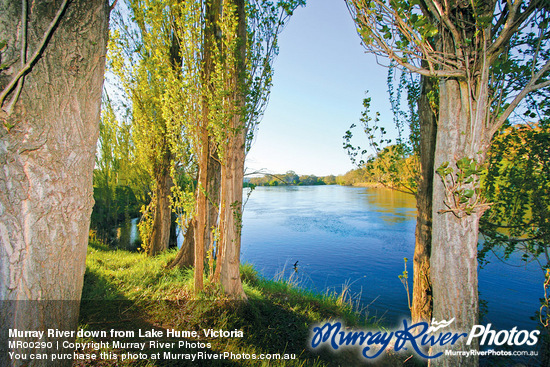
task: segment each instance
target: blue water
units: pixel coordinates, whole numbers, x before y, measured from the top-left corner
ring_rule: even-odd
[[[355,301],[372,316],[379,318],[388,325],[393,325],[409,315],[405,288],[398,277],[404,271],[404,258],[408,258],[409,286],[412,292],[412,265],[416,211],[414,196],[385,189],[332,186],[311,186],[307,187],[256,187],[246,204],[243,218],[242,261],[252,263],[267,278],[283,277],[297,282],[300,286],[320,292],[341,292],[343,284],[348,286]],[[479,272],[479,287],[482,299],[488,301],[488,313],[482,323],[491,322],[496,329],[510,329],[516,325],[519,329],[534,329],[537,324],[532,318],[540,306],[539,299],[542,295],[543,274],[538,264],[534,263],[519,267],[513,267],[502,263],[493,255],[491,263]],[[298,261],[296,272],[292,266]]]

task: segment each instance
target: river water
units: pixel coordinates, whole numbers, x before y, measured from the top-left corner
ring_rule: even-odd
[[[408,258],[409,286],[412,292],[412,265],[416,211],[414,196],[380,188],[363,188],[336,186],[293,186],[289,187],[256,187],[246,204],[243,218],[242,261],[252,263],[267,279],[284,277],[306,288],[320,292],[341,292],[343,288],[349,288],[351,296],[363,308],[367,308],[369,316],[377,317],[389,326],[399,323],[403,317],[410,317],[405,288],[398,277],[404,271],[404,258]],[[532,319],[540,306],[539,299],[542,295],[543,274],[536,263],[515,267],[500,262],[496,256],[491,256],[491,263],[479,271],[479,287],[481,299],[487,302],[488,311],[482,321],[483,324],[492,323],[494,329],[535,329],[538,323]]]

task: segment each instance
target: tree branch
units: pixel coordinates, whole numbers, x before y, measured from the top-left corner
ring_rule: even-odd
[[[119,0],[114,0],[113,4],[109,6],[109,12],[111,12],[115,7],[118,1]]]
[[[27,42],[26,44],[27,36],[27,17],[28,11],[27,4],[27,0],[22,0],[21,30],[21,43],[20,58],[21,68],[23,68],[26,62],[26,56]],[[17,87],[13,97],[8,105],[6,109],[8,116],[12,113],[16,102],[18,99],[22,89],[24,79],[24,75],[17,83]]]
[[[506,109],[494,122],[489,135],[490,137],[493,136],[500,127],[506,120],[522,100],[530,93],[539,89],[544,88],[550,86],[550,81],[546,81],[536,84],[539,79],[548,71],[550,70],[550,59],[546,63],[532,79],[529,82],[521,92],[517,95]]]
[[[31,57],[19,71],[11,81],[4,89],[0,95],[0,106],[2,106],[7,95],[12,91],[15,86],[19,81],[31,68],[34,63],[38,58],[41,54],[44,49],[49,38],[58,22],[68,3],[68,0],[64,0],[54,18],[45,32],[41,41],[38,47],[35,52]]]
[[[540,0],[532,0],[529,4],[526,10],[522,13],[517,14],[523,1],[519,0],[516,0],[515,4],[508,6],[509,10],[503,29],[495,41],[487,48],[487,54],[491,63],[493,62],[500,52],[501,47],[505,45],[516,32],[522,23],[537,9],[540,4]]]

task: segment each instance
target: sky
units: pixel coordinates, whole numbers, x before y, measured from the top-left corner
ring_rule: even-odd
[[[261,170],[268,173],[282,173],[292,170],[301,175],[313,175],[321,176],[342,174],[354,168],[342,146],[344,133],[354,123],[358,125],[363,108],[362,103],[367,89],[372,100],[371,111],[380,111],[383,126],[390,126],[391,117],[386,82],[388,69],[378,64],[375,56],[366,53],[356,32],[354,23],[343,0],[308,0],[307,7],[298,8],[279,37],[279,54],[274,62],[274,75],[269,104],[256,132],[255,139],[246,161],[247,173]],[[356,128],[354,143],[367,147],[366,138],[360,129]],[[379,60],[382,64],[387,60]]]

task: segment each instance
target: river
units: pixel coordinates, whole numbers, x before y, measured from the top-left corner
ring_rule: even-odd
[[[347,287],[356,303],[372,317],[376,317],[389,326],[399,323],[402,318],[409,316],[406,290],[398,277],[404,271],[404,258],[408,258],[409,286],[412,292],[412,265],[416,211],[414,196],[381,188],[363,188],[336,186],[291,186],[287,187],[258,187],[251,193],[243,214],[242,261],[251,263],[267,278],[285,277],[303,287],[320,292],[340,292]],[[492,323],[495,329],[535,329],[538,323],[532,319],[540,306],[539,298],[543,296],[543,274],[536,263],[515,267],[505,264],[492,255],[490,263],[479,271],[479,287],[481,299],[487,302],[488,311],[482,320],[483,324]]]

